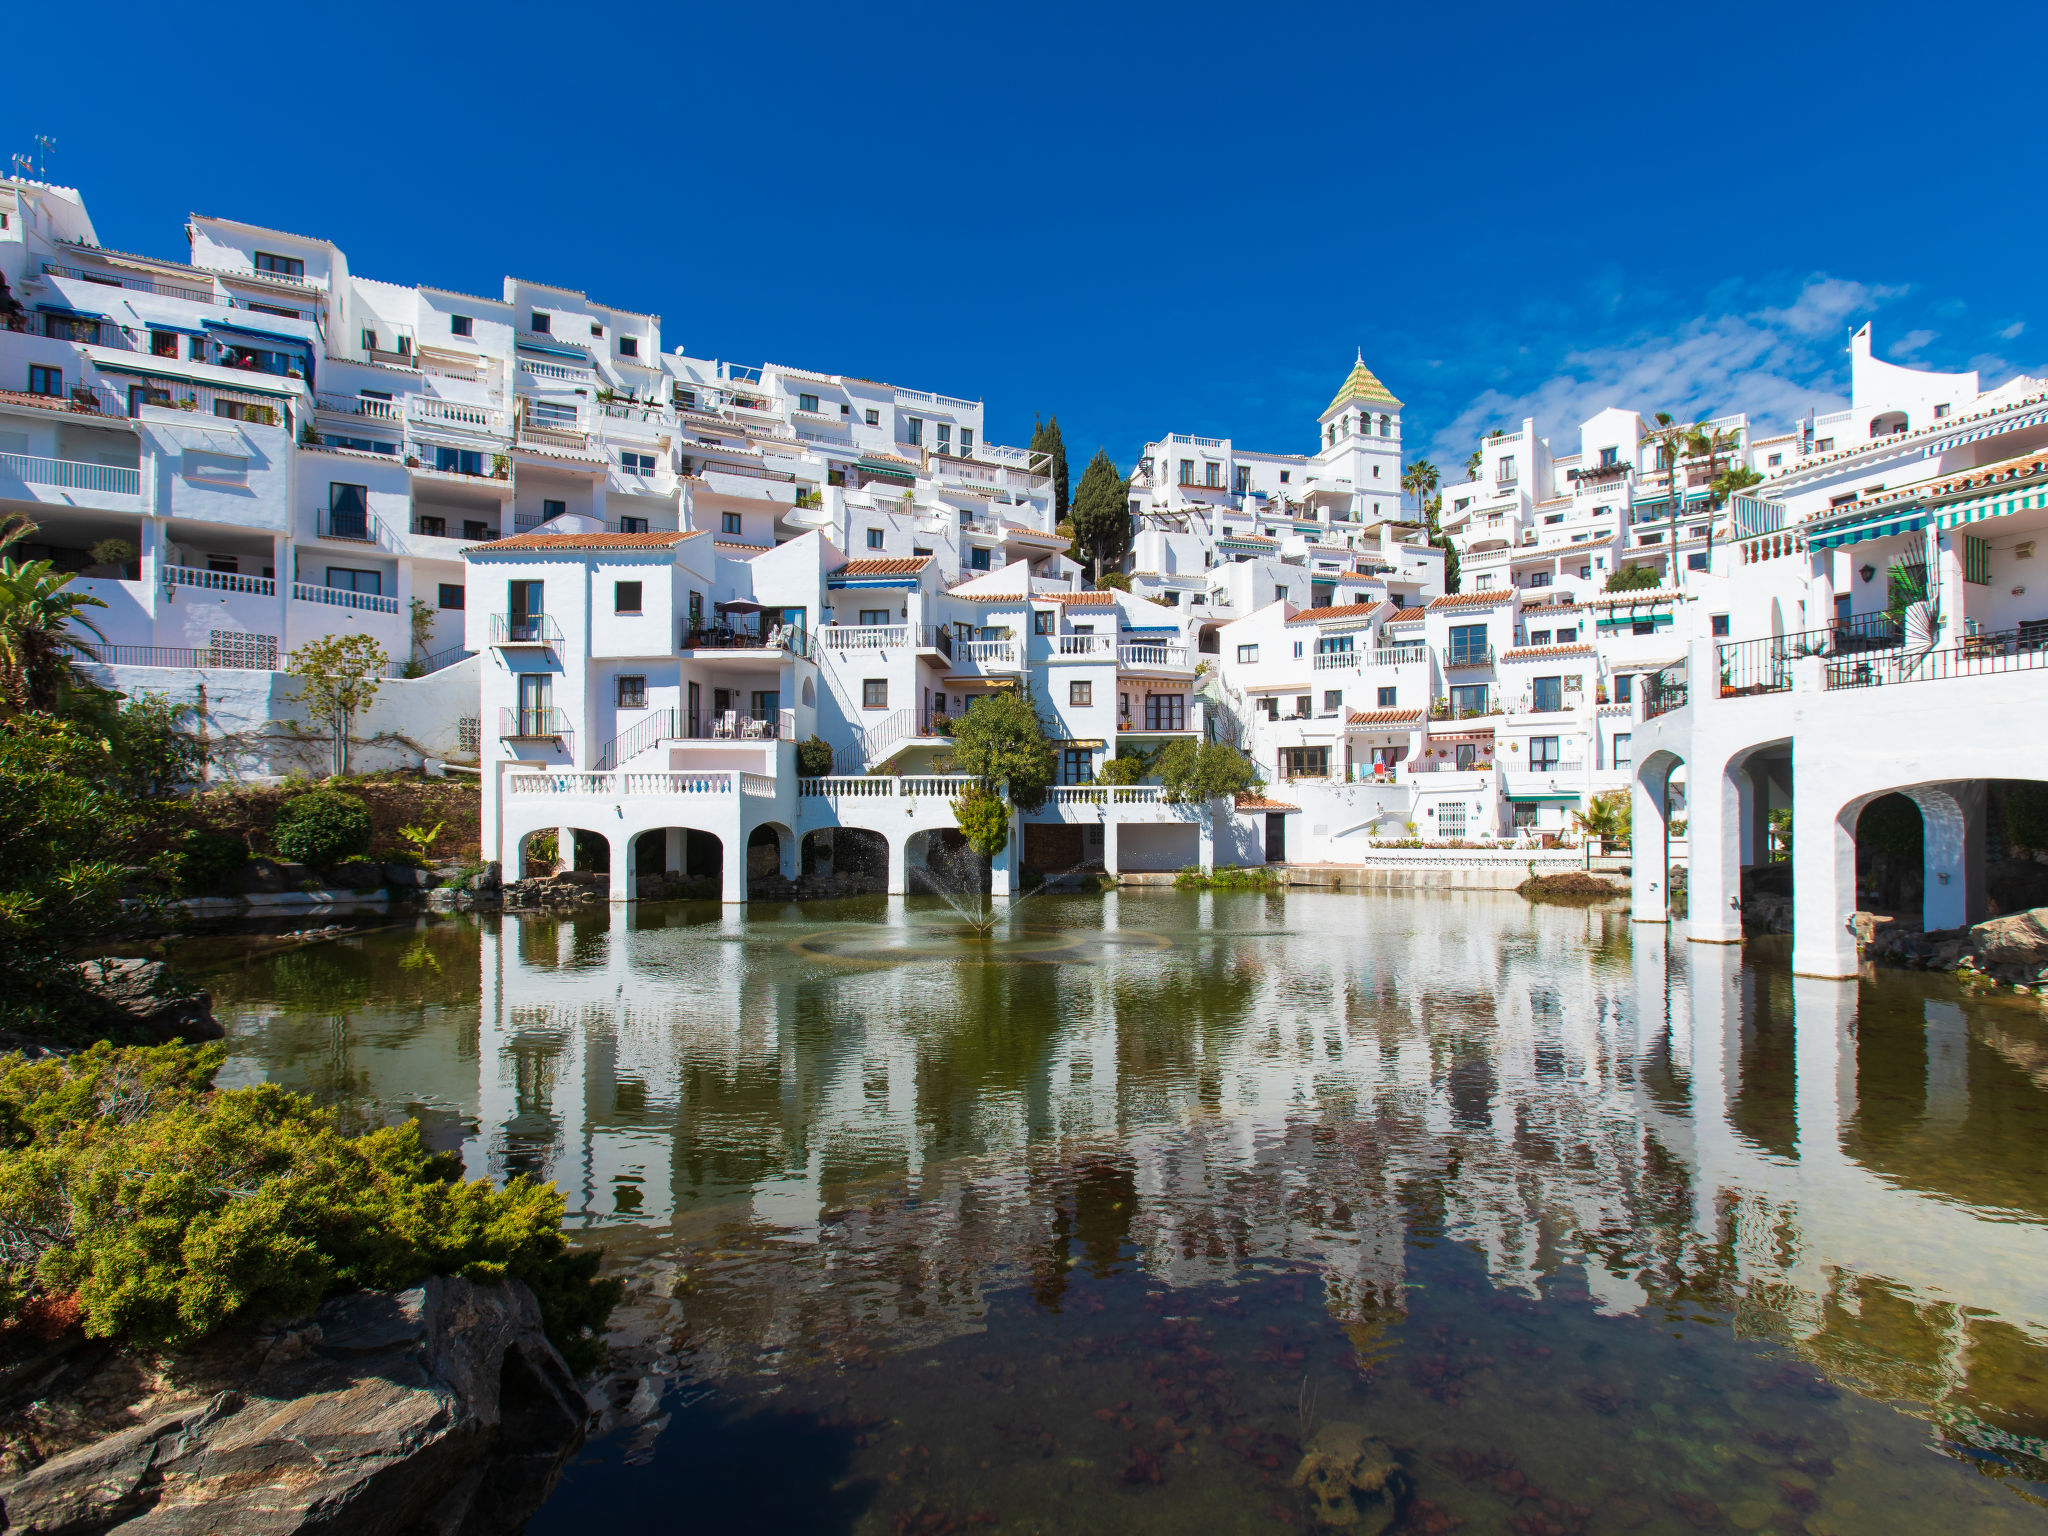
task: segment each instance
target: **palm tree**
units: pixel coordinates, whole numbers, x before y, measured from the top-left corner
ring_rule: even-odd
[[[46,711],[55,707],[62,684],[72,668],[67,652],[74,647],[96,661],[97,656],[70,626],[80,627],[104,642],[107,637],[83,614],[85,609],[107,607],[98,597],[69,589],[73,575],[56,571],[49,560],[22,561],[0,558],[0,707]]]
[[[1401,482],[1403,491],[1415,496],[1418,513],[1424,512],[1428,496],[1437,489],[1440,478],[1438,469],[1427,460],[1416,460],[1404,471]]]
[[[1670,578],[1675,587],[1679,579],[1676,561],[1677,525],[1679,501],[1678,478],[1678,460],[1686,448],[1693,427],[1678,423],[1672,413],[1660,411],[1655,414],[1656,429],[1646,434],[1646,439],[1659,449],[1660,466],[1668,471],[1670,503]]]
[[[1610,846],[1627,845],[1630,840],[1631,796],[1627,790],[1617,790],[1594,796],[1588,801],[1584,810],[1573,813],[1573,819],[1579,831],[1588,838],[1598,838]]]

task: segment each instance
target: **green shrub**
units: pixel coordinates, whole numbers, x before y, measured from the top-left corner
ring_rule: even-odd
[[[241,839],[228,834],[200,829],[187,832],[181,840],[176,854],[175,877],[179,887],[189,893],[209,893],[232,889],[248,857],[248,849]]]
[[[830,744],[818,736],[814,735],[797,744],[796,751],[797,766],[800,776],[814,778],[829,776],[832,772],[834,764],[834,753]]]
[[[333,1113],[273,1084],[219,1093],[209,1085],[225,1054],[219,1046],[118,1049],[102,1044],[77,1056],[15,1065],[0,1078],[0,1224],[14,1238],[0,1253],[0,1316],[62,1304],[76,1311],[87,1334],[144,1346],[183,1347],[238,1319],[304,1313],[330,1293],[356,1288],[401,1289],[433,1274],[457,1274],[477,1281],[522,1280],[535,1289],[548,1333],[579,1373],[603,1361],[599,1331],[618,1296],[617,1283],[593,1281],[598,1254],[570,1254],[560,1228],[564,1200],[552,1187],[520,1177],[500,1191],[484,1180],[460,1181],[456,1160],[426,1151],[415,1122],[350,1136]]]
[[[970,784],[952,804],[956,823],[972,850],[989,858],[998,855],[1007,846],[1010,809],[1002,797],[977,784]]]
[[[286,802],[278,814],[272,832],[272,842],[280,854],[290,861],[323,868],[368,852],[372,835],[372,822],[367,805],[357,797],[332,789],[317,789]]]
[[[1281,884],[1276,870],[1263,866],[1217,866],[1206,876],[1197,865],[1182,867],[1176,874],[1174,883],[1177,888],[1188,889],[1252,890],[1266,891],[1277,890]]]

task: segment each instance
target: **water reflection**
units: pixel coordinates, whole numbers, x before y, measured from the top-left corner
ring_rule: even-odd
[[[1639,1417],[1638,1441],[1678,1413],[1697,1440],[1735,1400],[1804,1387],[1757,1372],[1753,1344],[1772,1344],[1871,1400],[1909,1407],[1880,1438],[1931,1423],[1934,1444],[2017,1487],[2040,1480],[2048,1417],[2047,1029],[2029,1002],[1960,1000],[1945,980],[1891,976],[1861,986],[1791,979],[1782,957],[1693,944],[1609,910],[1542,908],[1501,896],[1215,895],[1156,892],[1044,901],[1032,925],[1103,931],[1082,947],[933,964],[915,900],[749,912],[678,906],[576,919],[434,924],[226,968],[212,978],[234,1027],[237,1072],[302,1085],[378,1114],[417,1113],[477,1171],[552,1177],[575,1220],[649,1278],[634,1320],[659,1367],[726,1384],[829,1379],[980,1338],[1018,1368],[1054,1329],[1164,1295],[1301,1340],[1246,1353],[1285,1392],[1317,1373],[1317,1328],[1338,1330],[1346,1390],[1364,1391],[1397,1341],[1421,1412],[1502,1400],[1473,1435],[1505,1437],[1569,1355],[1576,1385],[1553,1419]],[[1832,1515],[1785,1431],[1751,1427],[1749,1445],[1779,1445],[1754,1529],[1881,1528],[1879,1517]],[[1663,1498],[1591,1466],[1582,1476],[1655,1527],[1711,1495],[1710,1468]],[[1477,1354],[1426,1346],[1425,1309],[1440,1329],[1519,1329]],[[1653,1397],[1660,1378],[1716,1379],[1729,1383],[1712,1401]],[[2033,1519],[2036,1507],[2004,1493],[1983,1520]],[[939,1423],[986,1415],[971,1397],[949,1400]],[[1902,1511],[1934,1494],[1909,1480],[1892,1498]],[[1159,1389],[1169,1423],[1187,1383]]]

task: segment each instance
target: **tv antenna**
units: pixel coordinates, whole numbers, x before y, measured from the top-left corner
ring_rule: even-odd
[[[47,180],[47,153],[56,147],[56,141],[52,137],[42,134],[35,134],[34,138],[37,145],[37,180]]]

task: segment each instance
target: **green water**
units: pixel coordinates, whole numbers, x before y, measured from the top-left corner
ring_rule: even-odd
[[[603,1428],[531,1530],[580,1533],[594,1515],[630,1530],[861,1532],[1269,1532],[1315,1525],[1291,1474],[1318,1427],[1347,1422],[1386,1442],[1405,1468],[1400,1529],[1423,1533],[2048,1531],[2048,1013],[2031,999],[1967,999],[1945,978],[1887,974],[1859,985],[1792,980],[1783,951],[1698,946],[1609,910],[1527,906],[1518,896],[1146,893],[1043,899],[983,944],[934,904],[877,899],[785,908],[676,905],[574,920],[408,922],[297,950],[193,940],[233,1039],[229,1081],[284,1081],[378,1117],[416,1116],[476,1174],[553,1178],[577,1228],[631,1283]]]

